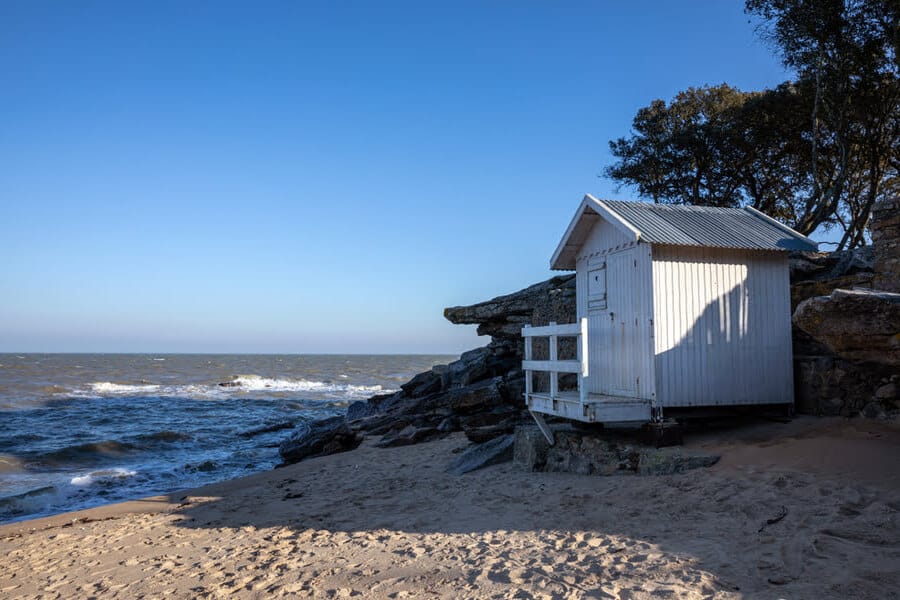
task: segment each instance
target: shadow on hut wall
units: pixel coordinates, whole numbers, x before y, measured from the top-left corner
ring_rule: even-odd
[[[790,308],[787,286],[779,279],[787,276],[774,256],[762,253],[753,259],[753,268],[723,256],[709,268],[710,260],[701,256],[681,261],[682,282],[707,267],[707,274],[700,284],[686,286],[678,284],[678,269],[673,280],[663,284],[668,302],[663,305],[657,302],[655,351],[657,400],[667,407],[728,407],[752,405],[790,404],[793,396]],[[677,294],[670,288],[680,285]]]

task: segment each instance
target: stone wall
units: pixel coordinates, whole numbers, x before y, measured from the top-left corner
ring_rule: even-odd
[[[900,292],[900,199],[892,199],[878,204],[873,209],[870,227],[873,243],[873,269],[875,273],[872,288],[892,292]]]

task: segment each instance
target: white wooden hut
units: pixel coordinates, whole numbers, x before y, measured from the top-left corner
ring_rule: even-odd
[[[663,408],[793,404],[793,388],[788,250],[816,250],[816,243],[756,210],[668,205],[599,200],[589,195],[584,198],[551,259],[552,270],[576,270],[577,323],[524,328],[525,343],[526,401],[530,411],[590,422],[650,421],[662,419]],[[558,360],[558,337],[577,337],[578,360]],[[550,360],[534,360],[531,341],[536,337],[550,337]],[[559,391],[558,373],[578,373],[578,391]],[[550,372],[550,390],[537,391],[532,384],[534,371]]]

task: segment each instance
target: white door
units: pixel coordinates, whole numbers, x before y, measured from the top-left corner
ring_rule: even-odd
[[[635,248],[608,255],[589,268],[589,278],[603,277],[602,283],[589,279],[596,291],[602,288],[603,298],[592,301],[589,293],[588,311],[590,338],[589,342],[591,383],[589,391],[602,394],[629,397],[640,397],[641,352],[646,351],[641,336],[641,314],[643,302],[638,281],[637,254]]]

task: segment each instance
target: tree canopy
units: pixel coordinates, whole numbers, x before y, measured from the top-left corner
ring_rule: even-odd
[[[669,102],[655,100],[635,114],[632,134],[609,142],[616,161],[605,169],[606,176],[656,202],[724,206],[751,205],[808,234],[820,227],[839,227],[843,234],[839,247],[852,247],[865,243],[865,231],[872,206],[879,198],[900,193],[900,1],[886,0],[746,0],[746,11],[764,19],[759,33],[768,39],[797,77],[770,90],[745,92],[724,84],[683,90]]]

